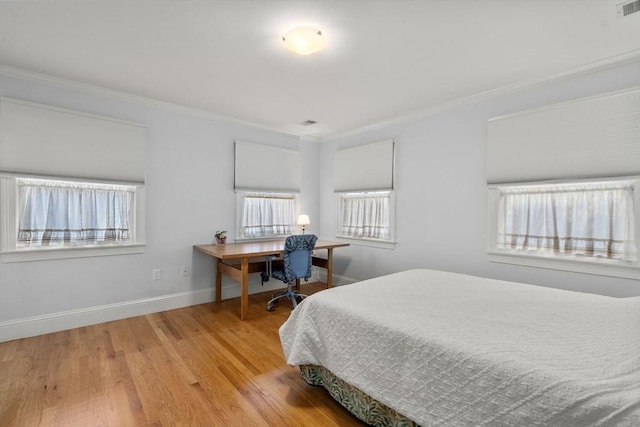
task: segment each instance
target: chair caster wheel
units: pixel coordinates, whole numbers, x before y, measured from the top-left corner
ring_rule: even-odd
[[[267,305],[267,311],[272,312],[276,309],[275,308],[272,304],[268,304],[270,305]]]
[[[297,304],[301,303],[304,299],[304,297],[298,296],[295,297],[296,301]]]

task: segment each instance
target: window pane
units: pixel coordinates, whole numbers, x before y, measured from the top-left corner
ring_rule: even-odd
[[[585,183],[511,187],[501,188],[497,248],[502,250],[535,254],[546,254],[630,261],[637,260],[637,252],[635,242],[633,188],[630,183]]]
[[[287,194],[253,193],[255,194],[243,194],[241,234],[243,238],[252,238],[269,237],[289,235],[293,233],[293,228],[295,212],[295,199],[293,195]]]
[[[390,192],[377,192],[375,193],[348,193],[340,195],[340,214],[338,235],[347,237],[390,240]]]
[[[81,246],[105,244],[125,244],[131,242],[130,230],[131,206],[135,189],[134,187],[55,181],[48,180],[18,179],[20,211],[17,241],[17,245],[22,247],[61,246]]]

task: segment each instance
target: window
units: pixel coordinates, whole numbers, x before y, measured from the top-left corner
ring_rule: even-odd
[[[26,178],[2,175],[2,212],[7,216],[3,223],[2,255],[5,262],[28,260],[131,253],[140,253],[143,242],[142,203],[144,190],[142,185],[127,185],[72,181],[57,179]]]
[[[381,191],[377,192],[360,192],[338,193],[338,205],[339,209],[338,218],[338,236],[343,237],[361,239],[368,239],[388,242],[392,242],[392,207],[393,203],[391,191]]]
[[[636,204],[634,186],[638,182],[631,180],[613,180],[604,182],[582,182],[551,184],[508,185],[493,187],[495,212],[491,220],[496,223],[492,235],[494,252],[501,254],[532,257],[541,257],[562,260],[632,266],[637,264]]]
[[[351,239],[354,244],[392,249],[394,245],[394,213],[395,209],[394,194],[394,162],[395,145],[392,140],[379,142],[341,149],[335,152],[334,185],[338,211],[336,236],[340,238]]]
[[[19,213],[17,243],[17,247],[68,246],[82,246],[112,244],[126,244],[131,242],[131,224],[132,203],[136,187],[119,185],[107,185],[45,180],[17,179]]]
[[[289,235],[293,233],[294,229],[296,209],[296,195],[291,193],[244,192],[237,192],[239,213],[238,224],[238,239],[256,239],[280,237]]]
[[[144,125],[112,117],[100,116],[53,106],[2,97],[0,101],[0,209],[0,256],[4,262],[142,253],[144,245],[144,198],[146,129]],[[115,189],[125,182],[125,187]]]

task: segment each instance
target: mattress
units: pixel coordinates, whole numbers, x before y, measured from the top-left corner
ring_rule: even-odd
[[[420,425],[535,426],[640,425],[640,297],[620,299],[431,270],[410,270],[316,293],[299,305],[279,330],[286,361],[291,365],[321,365],[347,383]]]

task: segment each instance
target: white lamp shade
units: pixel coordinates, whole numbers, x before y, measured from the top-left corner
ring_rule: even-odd
[[[298,216],[297,224],[300,225],[308,225],[310,224],[310,220],[309,216],[305,214],[302,214]]]
[[[302,55],[309,55],[321,50],[324,46],[324,38],[321,31],[315,28],[302,26],[304,27],[297,27],[286,33],[283,37],[283,41],[287,49],[295,53]]]

